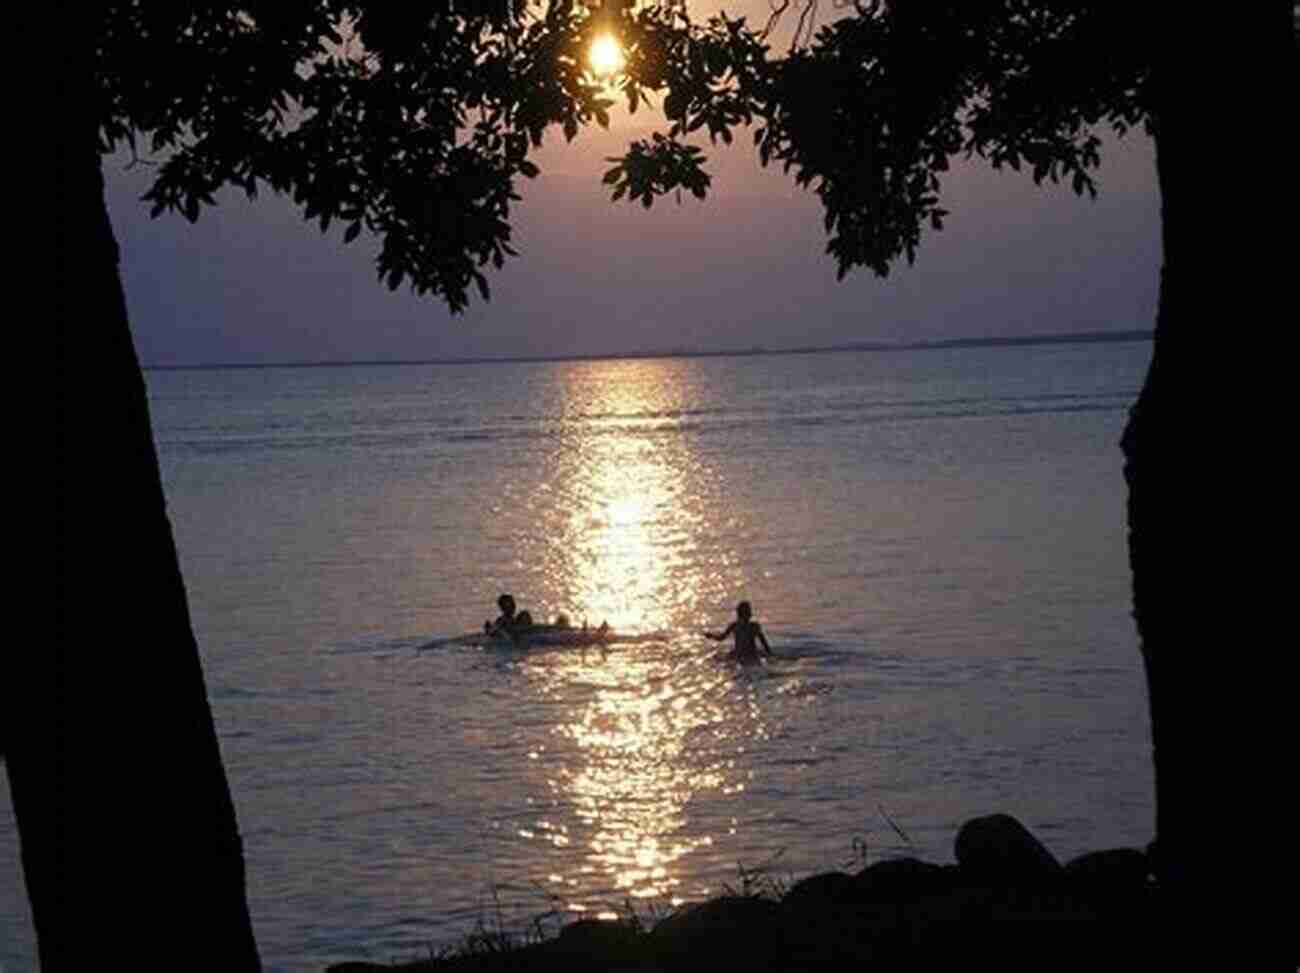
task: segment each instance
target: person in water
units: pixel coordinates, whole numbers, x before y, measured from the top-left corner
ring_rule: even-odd
[[[575,631],[566,613],[558,614],[553,626],[537,625],[528,610],[518,610],[513,596],[509,594],[501,594],[497,601],[502,614],[494,621],[484,621],[484,631],[488,636],[506,635],[520,644],[527,641],[529,635],[544,635],[561,630]],[[581,636],[577,641],[594,641],[603,642],[611,632],[608,623],[604,622],[592,633],[584,620]]]
[[[531,617],[527,611],[517,613],[515,600],[512,595],[504,593],[497,598],[497,603],[501,613],[495,621],[485,621],[484,626],[485,633],[492,634],[504,633],[513,635],[514,630],[524,625],[531,625]]]
[[[749,601],[741,601],[736,608],[736,620],[732,622],[721,633],[703,632],[704,636],[716,641],[723,641],[730,635],[734,636],[734,648],[725,656],[729,660],[744,663],[754,663],[760,660],[758,647],[760,643],[764,653],[771,657],[772,651],[759,623],[752,619],[752,609]]]

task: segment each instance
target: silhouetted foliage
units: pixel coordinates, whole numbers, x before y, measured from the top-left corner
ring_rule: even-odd
[[[97,68],[104,99],[101,127],[105,150],[146,139],[149,151],[165,156],[148,195],[154,214],[174,210],[194,222],[225,185],[256,195],[263,186],[290,196],[323,231],[341,223],[348,243],[366,229],[379,238],[378,274],[391,290],[406,282],[415,292],[437,295],[455,311],[464,308],[471,284],[488,297],[486,271],[513,255],[509,220],[519,178],[532,178],[539,170],[527,157],[553,125],[571,140],[583,124],[607,124],[610,102],[582,63],[591,21],[583,5],[560,1],[543,6],[523,0],[425,5],[323,1],[245,4],[120,4],[106,10]]]
[[[105,149],[147,137],[149,151],[166,155],[147,198],[156,214],[170,209],[194,221],[224,185],[256,195],[261,185],[291,196],[324,231],[341,222],[348,243],[366,229],[381,241],[378,275],[391,289],[405,283],[463,310],[471,284],[487,297],[486,270],[512,257],[510,217],[518,179],[538,174],[529,156],[553,125],[570,140],[585,123],[608,123],[609,90],[586,72],[583,51],[597,25],[620,33],[627,57],[620,90],[630,110],[660,99],[668,130],[633,145],[605,176],[614,196],[649,206],[656,196],[684,190],[703,198],[710,183],[703,151],[687,141],[698,133],[730,144],[738,127],[750,127],[760,162],[779,165],[819,196],[840,276],[861,265],[884,277],[898,256],[913,260],[925,228],[942,228],[941,181],[954,157],[974,155],[1091,193],[1100,142],[1094,127],[1103,122],[1120,131],[1151,120],[1146,90],[1151,23],[1106,3],[870,4],[821,28],[810,41],[775,57],[766,30],[724,15],[695,23],[680,2],[592,15],[582,3],[355,4],[331,0],[241,7],[130,4],[109,8],[99,53]]]
[[[823,203],[829,253],[836,259],[840,276],[861,265],[884,277],[900,255],[912,262],[925,228],[941,229],[947,212],[940,205],[941,179],[955,157],[981,156],[993,166],[1030,170],[1035,181],[1068,181],[1076,193],[1096,192],[1090,171],[1100,162],[1097,126],[1104,123],[1121,132],[1151,119],[1147,96],[1149,23],[1110,4],[1008,2],[997,3],[869,4],[820,28],[808,44],[796,44],[783,56],[773,56],[766,42],[770,26],[760,30],[724,17],[679,31],[672,49],[683,51],[666,77],[665,113],[672,124],[666,135],[635,146],[614,172],[615,199],[708,186],[702,155],[679,149],[677,141],[699,130],[730,143],[737,125],[753,126],[753,140],[762,165],[778,164]]]

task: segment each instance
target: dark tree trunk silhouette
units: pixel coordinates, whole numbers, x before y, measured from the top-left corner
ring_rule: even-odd
[[[43,638],[23,646],[24,667],[14,685],[30,719],[6,727],[5,750],[42,968],[49,971],[123,956],[233,971],[261,968],[246,903],[242,846],[204,682],[152,437],[145,385],[130,333],[97,145],[94,87],[65,77],[61,140],[56,147],[55,496],[55,628],[52,648]]]
[[[1295,41],[1282,5],[1183,18],[1154,64],[1155,138],[1161,205],[1163,259],[1154,349],[1148,374],[1123,436],[1134,610],[1148,686],[1156,788],[1155,868],[1169,894],[1177,944],[1200,962],[1232,964],[1247,954],[1294,963],[1294,945],[1283,943],[1285,892],[1276,901],[1259,894],[1263,859],[1277,875],[1292,875],[1286,851],[1294,836],[1274,833],[1279,806],[1295,807],[1285,780],[1292,747],[1278,725],[1292,684],[1273,668],[1272,642],[1283,635],[1272,627],[1286,599],[1260,550],[1289,511],[1264,483],[1282,414],[1266,339],[1295,308],[1286,268],[1295,233],[1294,187],[1272,167],[1293,157],[1295,114],[1277,111],[1295,84]],[[1244,835],[1262,818],[1264,848]]]

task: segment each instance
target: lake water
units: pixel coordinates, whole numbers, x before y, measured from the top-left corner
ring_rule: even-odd
[[[541,913],[601,915],[633,903],[643,914],[739,885],[739,865],[784,879],[904,852],[945,863],[962,820],[998,810],[1016,814],[1063,860],[1091,848],[1143,844],[1151,837],[1153,801],[1144,687],[1131,617],[1119,437],[1151,353],[1149,341],[668,359],[148,371],[153,420],[212,704],[244,836],[254,925],[268,970],[317,970],[340,959],[407,960],[498,921],[516,930]],[[607,650],[485,648],[451,639],[481,627],[503,590],[541,618],[561,613],[646,637]],[[6,783],[0,785],[0,963],[6,971],[31,968],[34,952]],[[719,663],[700,629],[721,629],[747,597],[781,659],[746,673]]]

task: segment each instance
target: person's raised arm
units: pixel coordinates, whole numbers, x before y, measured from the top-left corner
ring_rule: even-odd
[[[734,622],[727,626],[723,632],[717,633],[706,631],[701,633],[706,637],[716,641],[721,641],[726,639],[733,631],[735,627]]]

